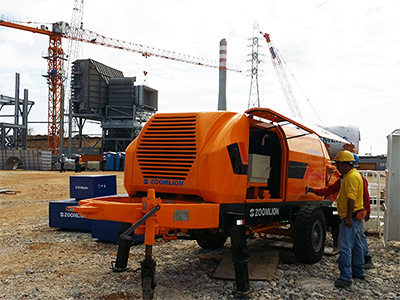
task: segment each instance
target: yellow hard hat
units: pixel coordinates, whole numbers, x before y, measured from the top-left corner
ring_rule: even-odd
[[[355,159],[353,155],[350,151],[346,150],[341,150],[343,151],[338,152],[337,157],[336,155],[335,161],[340,162],[355,162]]]

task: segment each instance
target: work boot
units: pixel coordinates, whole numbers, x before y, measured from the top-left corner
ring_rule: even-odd
[[[371,256],[365,256],[364,259],[364,270],[371,269],[375,268],[374,267],[374,265],[373,265]]]
[[[365,275],[353,275],[352,277],[357,279],[364,280],[365,280]]]
[[[335,281],[335,287],[340,288],[345,288],[351,286],[352,282],[350,279],[350,281],[339,278]]]

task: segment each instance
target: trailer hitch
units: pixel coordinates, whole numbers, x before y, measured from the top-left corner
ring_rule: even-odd
[[[121,238],[125,240],[132,241],[133,241],[133,234],[136,229],[141,225],[149,218],[158,211],[159,211],[161,207],[158,203],[155,207],[148,212],[132,226],[120,235]]]

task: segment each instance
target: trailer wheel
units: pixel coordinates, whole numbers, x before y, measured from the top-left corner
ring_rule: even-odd
[[[299,262],[310,264],[318,262],[322,257],[324,250],[326,238],[326,226],[324,214],[320,208],[311,206],[304,206],[299,211],[295,219],[293,239],[293,247],[296,258]]]
[[[214,234],[209,230],[205,230],[203,234],[199,235],[196,239],[198,245],[204,249],[210,249],[208,250],[217,249],[223,247],[226,241],[227,237],[225,234],[219,232],[215,234]]]

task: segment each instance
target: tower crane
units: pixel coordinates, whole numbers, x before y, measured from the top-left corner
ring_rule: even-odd
[[[68,55],[67,66],[66,70],[67,76],[64,82],[65,87],[64,91],[67,98],[68,107],[69,111],[68,116],[68,133],[69,131],[68,138],[69,136],[68,144],[72,146],[72,141],[71,139],[74,131],[76,131],[76,121],[72,117],[72,100],[71,77],[71,68],[72,64],[75,60],[79,58],[80,54],[80,49],[81,43],[75,40],[69,39],[68,41],[68,45],[66,54]],[[83,16],[84,0],[75,0],[74,3],[70,25],[73,28],[83,28]],[[61,130],[61,140],[60,149],[62,149],[64,145],[63,142],[64,132],[64,128],[63,126],[65,118],[62,114],[61,118],[63,119]],[[69,33],[72,36],[77,36],[79,32],[73,31]],[[62,108],[65,112],[65,100]]]
[[[274,46],[271,41],[269,33],[265,33],[259,32],[263,35],[267,42],[271,56],[271,60],[283,91],[292,116],[302,119],[302,115],[298,106],[289,82],[282,64],[282,60],[278,51]]]
[[[48,61],[48,67],[46,76],[49,89],[48,94],[48,148],[54,154],[59,154],[60,150],[61,134],[61,109],[62,111],[61,99],[63,84],[65,79],[64,68],[64,62],[67,58],[62,47],[62,38],[123,50],[142,54],[146,58],[152,56],[206,67],[219,68],[218,61],[211,60],[152,47],[103,36],[92,31],[82,28],[70,27],[68,23],[64,21],[53,23],[51,29],[44,25],[42,25],[38,28],[31,26],[25,25],[21,22],[0,16],[0,26],[12,28],[45,35],[49,36],[49,42],[48,53],[45,57]],[[238,66],[232,66],[228,65],[226,70],[242,72]]]
[[[83,14],[84,0],[75,0],[74,3],[72,16],[70,26],[71,24],[71,28],[82,28]],[[78,58],[79,54],[79,49],[78,44],[75,40],[71,39],[68,42],[67,54],[68,56],[68,65],[67,69],[68,75],[68,79],[70,79],[70,74],[71,66],[72,62]],[[76,31],[71,31],[70,34],[72,36],[78,36],[79,33]]]

